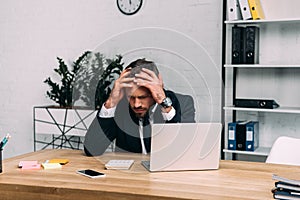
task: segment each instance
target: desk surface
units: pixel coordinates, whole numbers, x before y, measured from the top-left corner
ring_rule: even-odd
[[[96,157],[86,157],[81,150],[43,150],[7,159],[3,161],[3,172],[0,176],[0,193],[1,199],[31,199],[47,200],[62,199],[67,200],[82,199],[86,200],[101,199],[181,199],[228,199],[232,200],[237,199],[272,199],[271,189],[274,187],[273,173],[279,173],[277,174],[300,172],[300,167],[260,163],[236,161],[220,161],[220,170],[196,171],[170,172],[160,172],[150,173],[140,164],[140,160],[148,158],[139,154],[123,154],[111,153]],[[37,160],[41,163],[52,158],[67,158],[71,161],[58,170],[22,170],[16,167],[20,160]],[[104,170],[104,164],[111,159],[134,159],[135,163],[130,170]],[[106,173],[106,177],[102,178],[93,179],[77,174],[76,170],[88,168],[96,170]]]

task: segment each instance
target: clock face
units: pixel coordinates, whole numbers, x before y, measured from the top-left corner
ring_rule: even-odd
[[[138,12],[142,5],[142,0],[117,0],[117,5],[120,11],[124,14],[128,15],[132,15]]]

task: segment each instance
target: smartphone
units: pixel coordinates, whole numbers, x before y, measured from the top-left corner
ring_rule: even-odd
[[[91,178],[95,178],[104,177],[105,175],[105,174],[94,170],[88,169],[84,169],[86,170],[78,170],[77,173]]]

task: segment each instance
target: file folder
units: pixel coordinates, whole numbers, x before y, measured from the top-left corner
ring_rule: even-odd
[[[265,18],[263,10],[261,4],[260,0],[248,0],[249,5],[251,14],[252,15],[252,19],[255,20],[259,19],[263,19]]]
[[[232,29],[232,53],[231,57],[232,61],[231,60],[232,64],[243,64],[244,62],[244,27],[237,26],[233,26]]]
[[[251,121],[246,124],[246,151],[253,151],[258,147],[259,143],[259,135],[258,137],[259,131],[259,123],[256,121]]]
[[[249,0],[239,0],[239,4],[243,20],[247,20],[252,19],[252,17],[249,4],[248,1]]]
[[[258,64],[259,62],[259,27],[253,26],[248,26],[245,28],[245,32],[244,53],[244,60],[246,64]]]
[[[241,122],[237,123],[236,128],[236,150],[245,151],[246,149],[246,124],[249,122],[243,121],[245,122]]]
[[[238,0],[227,0],[227,13],[228,19],[229,21],[240,20],[242,19],[241,13],[239,5]]]
[[[274,188],[272,189],[273,197],[274,199],[289,200],[295,200],[300,199],[300,193],[297,191],[292,191],[278,188]]]
[[[231,122],[229,123],[228,124],[228,149],[231,150],[236,150],[236,143],[235,136],[236,126],[237,122]]]
[[[242,122],[243,121],[238,121],[236,122],[229,122],[228,125],[228,149],[231,150],[237,150],[237,132],[238,130],[236,129],[239,129],[238,124]]]

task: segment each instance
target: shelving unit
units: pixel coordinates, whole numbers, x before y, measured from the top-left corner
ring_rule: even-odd
[[[300,138],[300,97],[298,90],[300,83],[300,40],[300,16],[295,16],[293,9],[298,6],[300,6],[300,2],[292,1],[285,4],[288,8],[281,8],[283,13],[268,13],[269,6],[283,5],[279,0],[271,1],[265,0],[261,0],[265,13],[266,19],[262,20],[250,20],[224,21],[226,30],[225,65],[224,63],[225,77],[225,101],[224,112],[225,126],[224,147],[225,159],[239,159],[236,157],[240,155],[253,156],[260,156],[267,157],[273,143],[279,136],[284,135]],[[231,64],[231,28],[234,26],[251,26],[258,26],[260,29],[259,44],[259,64]],[[228,141],[228,122],[238,120],[252,120],[259,121],[259,146],[254,152],[230,150],[227,149]],[[274,99],[281,107],[273,109],[247,108],[236,107],[232,105],[235,98]],[[289,9],[291,13],[291,17],[289,17]]]

